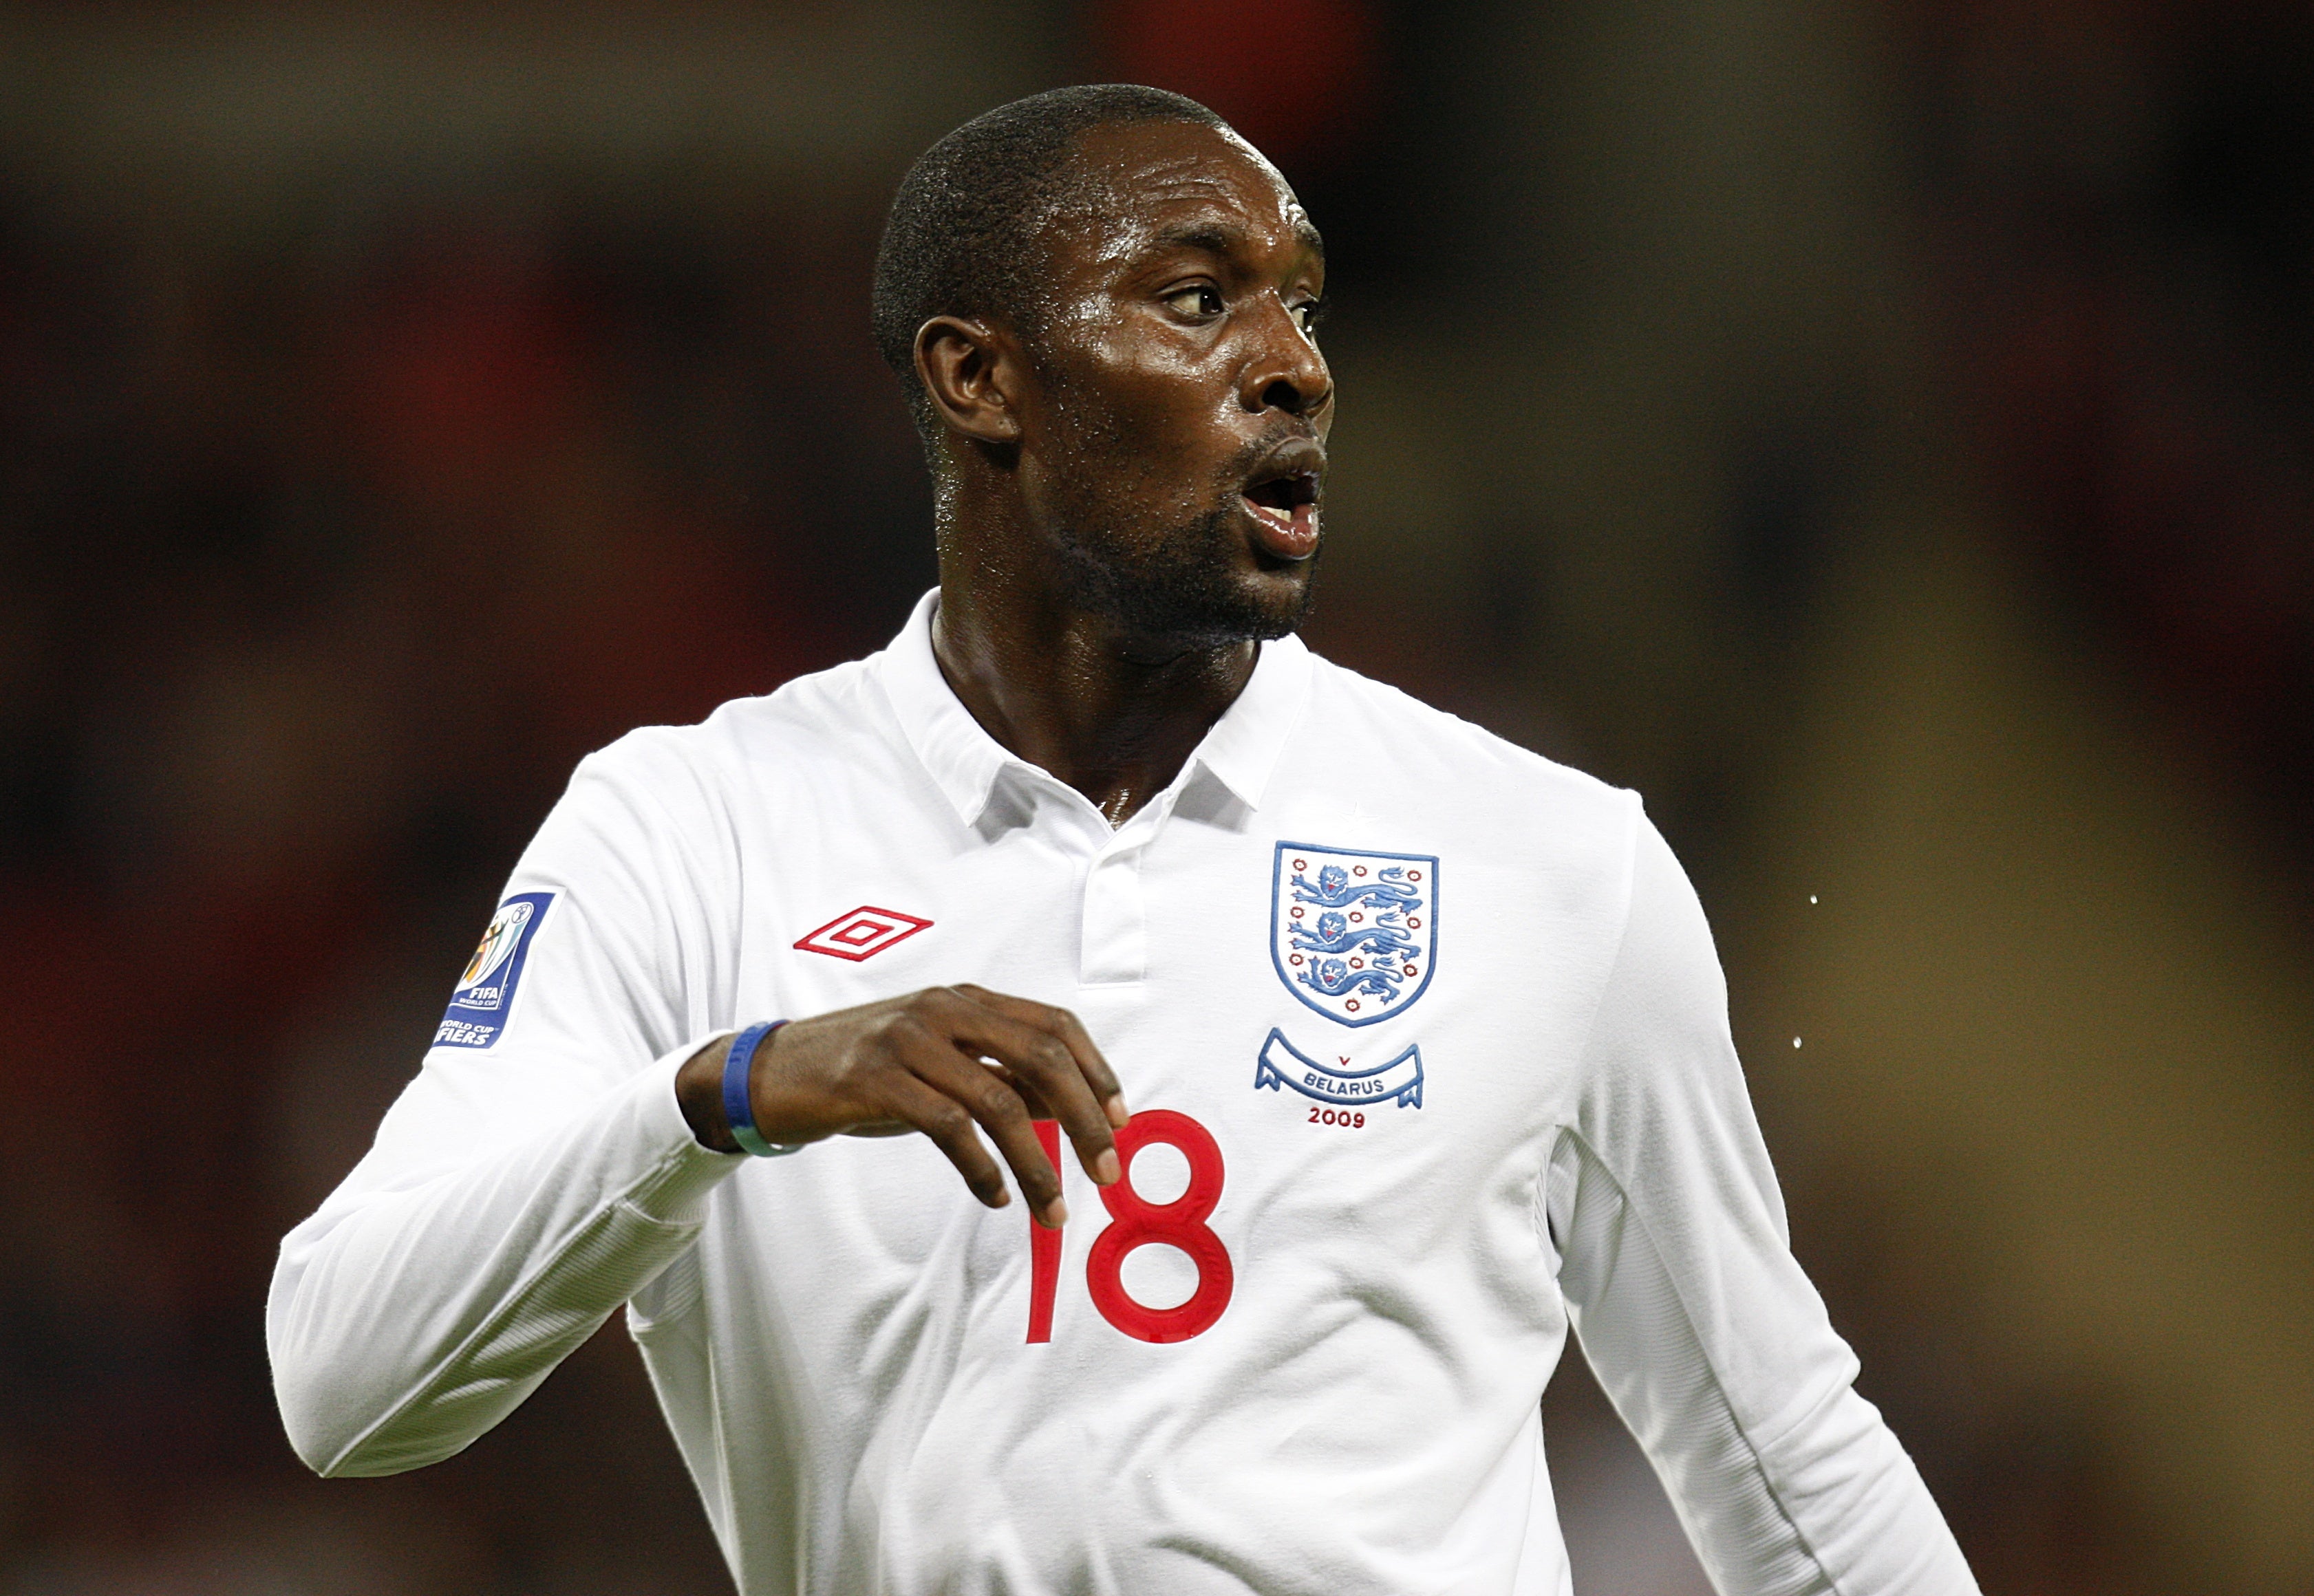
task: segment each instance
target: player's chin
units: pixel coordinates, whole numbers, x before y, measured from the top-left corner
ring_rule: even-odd
[[[1251,639],[1265,639],[1283,637],[1298,630],[1310,611],[1318,553],[1288,560],[1254,550],[1250,569],[1240,574],[1238,584],[1243,613],[1250,622],[1244,629]]]

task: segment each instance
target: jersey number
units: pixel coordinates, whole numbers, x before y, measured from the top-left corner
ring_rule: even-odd
[[[1219,1237],[1205,1223],[1219,1199],[1224,1176],[1222,1156],[1214,1138],[1198,1122],[1179,1112],[1158,1109],[1135,1114],[1115,1139],[1124,1177],[1114,1186],[1098,1189],[1112,1221],[1095,1240],[1086,1262],[1087,1288],[1094,1306],[1111,1326],[1135,1338],[1152,1343],[1178,1343],[1201,1334],[1217,1320],[1228,1304],[1234,1283],[1231,1259]],[[1170,1309],[1150,1309],[1127,1295],[1120,1276],[1126,1255],[1151,1243],[1174,1247],[1192,1259],[1197,1270],[1197,1289],[1187,1301]],[[1031,1219],[1031,1296],[1028,1342],[1049,1342],[1061,1257],[1062,1232],[1036,1224]],[[1153,1204],[1139,1195],[1131,1183],[1134,1154],[1153,1142],[1178,1148],[1188,1163],[1190,1179],[1181,1195],[1167,1204]],[[1054,1121],[1038,1121],[1035,1131],[1056,1169],[1062,1168],[1059,1126]]]

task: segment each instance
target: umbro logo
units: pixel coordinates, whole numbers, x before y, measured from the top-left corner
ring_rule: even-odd
[[[864,960],[933,925],[932,921],[880,907],[863,905],[848,912],[803,937],[792,945],[798,949],[853,961]]]

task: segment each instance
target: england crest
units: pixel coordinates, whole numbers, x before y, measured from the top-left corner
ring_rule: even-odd
[[[1280,842],[1275,854],[1271,940],[1274,966],[1291,993],[1310,1008],[1347,1027],[1369,1025],[1404,1011],[1418,1000],[1430,981],[1435,954],[1438,860],[1432,856],[1343,850]]]

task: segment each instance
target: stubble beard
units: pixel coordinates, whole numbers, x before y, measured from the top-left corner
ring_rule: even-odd
[[[1146,545],[1135,547],[1104,532],[1073,525],[1062,532],[1058,544],[1082,602],[1141,644],[1175,653],[1282,638],[1298,630],[1311,609],[1315,556],[1302,564],[1301,580],[1286,590],[1259,587],[1236,576],[1242,537],[1234,507],[1222,505],[1192,521],[1170,527]]]

